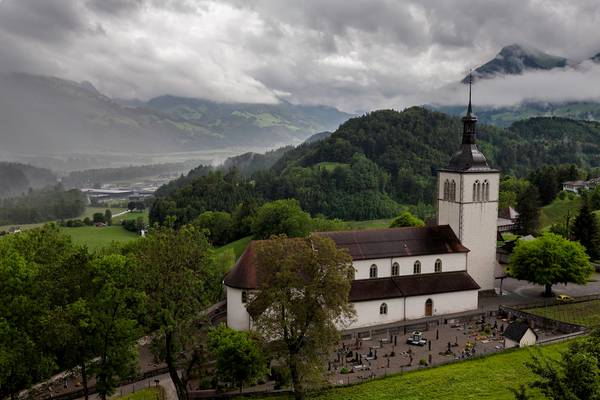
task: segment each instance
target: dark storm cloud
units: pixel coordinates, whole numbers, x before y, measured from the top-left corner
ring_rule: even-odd
[[[228,101],[273,102],[279,97],[293,102],[330,104],[352,111],[383,107],[401,107],[421,102],[446,100],[452,97],[448,84],[459,80],[468,68],[477,66],[493,57],[504,44],[521,43],[573,59],[584,59],[600,51],[600,39],[596,32],[600,22],[600,3],[596,0],[571,2],[548,0],[443,0],[403,1],[381,0],[305,0],[301,1],[259,0],[0,0],[0,71],[19,70],[91,81],[101,90],[115,97],[149,97],[166,93]],[[539,89],[540,96],[558,98],[571,92],[587,78],[596,79],[594,65],[582,71],[559,71],[551,77],[560,89],[552,93],[544,88],[539,74],[527,74],[507,84],[511,94],[486,82],[486,101],[494,102],[493,89],[498,91],[498,102],[515,101],[529,97]],[[592,97],[594,85],[583,84],[582,93]]]

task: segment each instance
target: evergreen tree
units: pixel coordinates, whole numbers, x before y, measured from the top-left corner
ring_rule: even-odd
[[[590,208],[589,203],[585,197],[582,201],[582,205],[579,214],[575,219],[572,228],[572,236],[574,240],[578,240],[586,249],[587,254],[589,255],[591,259],[597,259],[600,255],[600,232],[597,218],[595,214],[593,214]]]
[[[518,233],[524,235],[537,233],[539,226],[540,209],[539,198],[539,194],[537,188],[530,184],[522,193],[520,193],[517,199],[517,205],[516,209],[519,214],[517,223],[518,227]]]

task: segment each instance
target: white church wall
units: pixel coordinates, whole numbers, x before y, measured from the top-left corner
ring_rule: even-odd
[[[406,298],[406,319],[416,319],[425,317],[425,306],[427,299],[433,300],[433,315],[441,315],[474,310],[478,308],[478,290],[471,290],[469,291],[464,291],[409,297]]]
[[[404,298],[395,298],[389,299],[357,302],[353,303],[356,314],[356,318],[353,323],[340,326],[341,329],[352,329],[356,328],[383,324],[395,322],[404,320]],[[387,305],[387,314],[380,314],[380,307],[383,302]]]
[[[369,279],[370,268],[374,263],[377,267],[377,277],[387,277],[391,276],[391,258],[385,258],[383,259],[361,260],[354,261],[353,265],[355,269],[355,279]]]
[[[250,316],[247,311],[245,306],[242,302],[242,290],[226,286],[227,308],[227,323],[228,327],[238,330],[246,330],[250,329]]]
[[[457,271],[466,270],[467,257],[467,253],[452,253],[450,254],[441,254],[388,258],[384,259],[362,260],[354,261],[353,265],[355,269],[355,279],[369,279],[370,268],[374,263],[377,267],[377,277],[379,278],[392,276],[392,266],[396,261],[399,265],[399,275],[412,275],[414,272],[414,265],[416,261],[420,261],[421,265],[421,273],[431,273],[435,272],[435,263],[438,258],[442,261],[442,272]]]
[[[421,272],[422,274],[435,272],[435,263],[438,258],[442,261],[442,272],[459,271],[463,271],[466,269],[467,253],[453,253],[449,254],[425,255],[418,256],[402,257],[393,258],[391,263],[398,262],[400,271],[400,275],[413,275],[415,262],[418,261],[421,263]]]

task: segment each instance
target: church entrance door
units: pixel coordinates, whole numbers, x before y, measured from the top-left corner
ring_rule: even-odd
[[[425,304],[425,316],[432,316],[433,312],[433,303],[431,299],[428,299]]]

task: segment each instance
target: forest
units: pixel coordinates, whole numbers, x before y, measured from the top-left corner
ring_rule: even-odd
[[[408,208],[423,219],[433,215],[436,170],[446,165],[452,155],[459,147],[462,130],[461,119],[418,107],[413,107],[400,112],[389,110],[376,111],[349,120],[330,136],[321,141],[306,143],[285,152],[273,166],[250,174],[235,170],[216,172],[208,167],[201,167],[159,189],[156,200],[150,212],[151,222],[161,222],[169,215],[177,216],[179,224],[189,222],[206,210],[232,212],[240,202],[261,202],[290,198],[298,200],[302,208],[311,214],[348,220],[359,220],[391,217]],[[507,129],[478,125],[478,143],[492,167],[500,169],[504,175],[525,178],[548,165],[573,165],[578,171],[561,168],[566,172],[551,177],[552,192],[558,190],[563,179],[594,175],[600,165],[600,123],[560,118],[534,118],[517,122]]]

